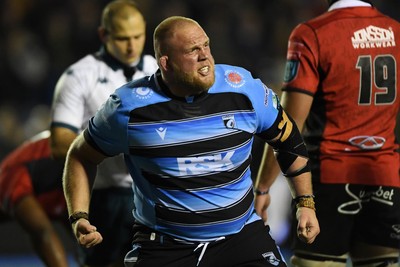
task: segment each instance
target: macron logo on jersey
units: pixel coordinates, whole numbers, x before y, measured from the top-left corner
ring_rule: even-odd
[[[160,127],[156,129],[156,131],[162,140],[164,140],[167,129],[167,128]]]
[[[377,48],[388,47],[392,47],[396,46],[394,34],[392,28],[386,29],[370,25],[363,29],[356,31],[351,39],[354,49]]]

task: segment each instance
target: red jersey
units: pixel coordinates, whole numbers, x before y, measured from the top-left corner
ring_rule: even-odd
[[[373,185],[400,186],[399,171],[399,154],[394,151],[399,148],[395,140],[395,126],[400,104],[400,82],[399,78],[400,64],[400,23],[380,13],[375,7],[359,7],[337,8],[298,26],[292,31],[289,40],[285,78],[282,90],[301,92],[313,96],[314,100],[304,128],[304,136],[310,155],[311,165],[318,170],[313,172],[313,177],[324,183],[351,183]]]
[[[26,142],[12,152],[1,162],[0,169],[0,208],[8,214],[12,215],[15,207],[19,200],[28,195],[34,195],[48,216],[53,219],[62,217],[66,219],[66,205],[63,193],[62,184],[62,180],[63,164],[52,159],[49,142],[49,131],[45,131],[33,139]]]

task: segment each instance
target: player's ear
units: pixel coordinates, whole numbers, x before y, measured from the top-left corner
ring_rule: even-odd
[[[100,26],[99,28],[98,26],[98,34],[100,39],[102,43],[105,43],[108,35],[107,31],[104,27]]]
[[[161,67],[163,71],[167,71],[169,69],[168,66],[168,56],[162,56],[159,59],[159,61],[160,69]]]

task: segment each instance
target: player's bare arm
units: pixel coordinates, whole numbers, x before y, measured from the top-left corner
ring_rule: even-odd
[[[80,134],[72,144],[68,152],[66,162],[66,167],[63,178],[63,186],[67,203],[68,211],[74,233],[80,245],[87,247],[94,246],[102,241],[102,237],[100,233],[96,231],[96,227],[90,224],[89,217],[89,210],[90,194],[95,178],[97,165],[106,157],[103,154],[99,152],[86,142],[83,134]]]

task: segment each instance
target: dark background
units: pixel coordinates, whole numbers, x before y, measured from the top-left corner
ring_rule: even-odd
[[[97,33],[102,8],[108,1],[100,0],[3,0],[0,3],[0,132],[0,159],[13,148],[27,138],[48,127],[48,115],[55,84],[58,78],[67,67],[85,55],[94,52],[100,45]],[[152,33],[155,26],[162,20],[171,15],[182,15],[191,17],[199,21],[211,39],[211,48],[217,63],[224,63],[243,66],[253,72],[254,76],[260,77],[271,89],[279,91],[285,61],[288,35],[295,25],[325,11],[327,7],[325,0],[179,0],[137,0],[146,17],[148,34],[147,39],[146,52],[152,54]],[[375,0],[376,7],[400,21],[400,0]]]

